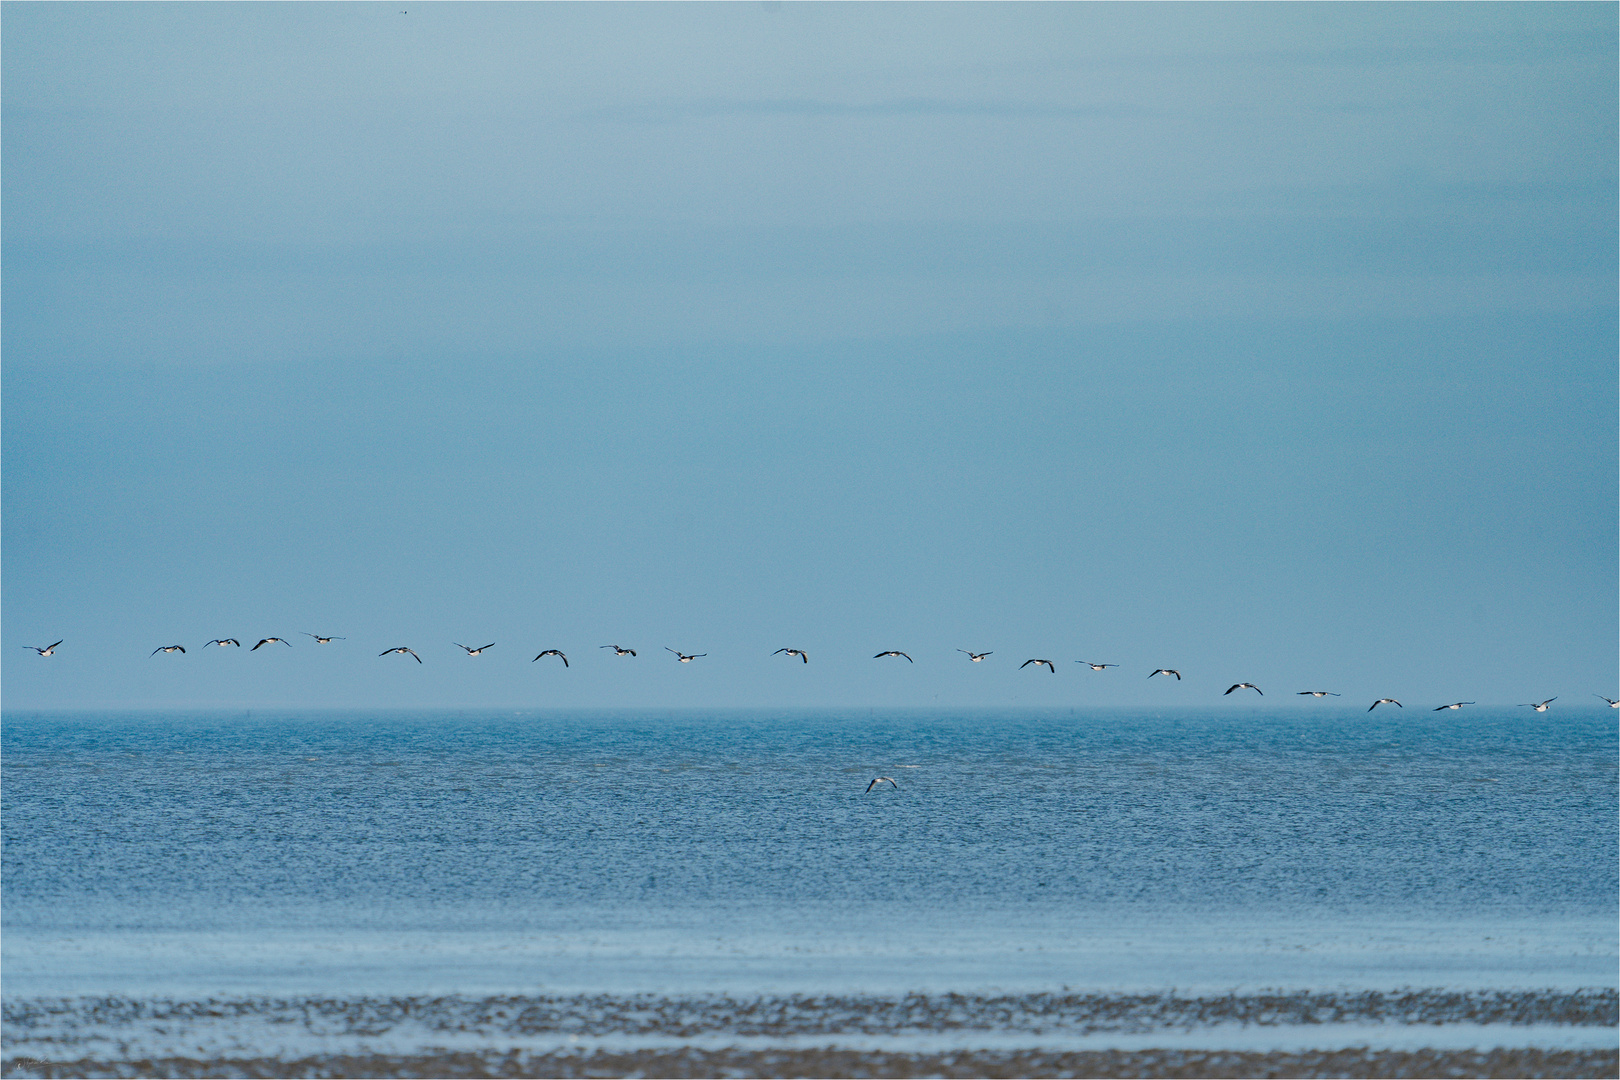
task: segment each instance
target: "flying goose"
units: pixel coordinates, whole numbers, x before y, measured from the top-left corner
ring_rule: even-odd
[[[1223,696],[1228,695],[1236,690],[1245,688],[1254,690],[1258,694],[1263,695],[1263,691],[1253,684],[1242,682],[1244,683],[1235,684],[1225,691]]]
[[[670,651],[676,655],[680,663],[687,663],[697,658],[705,656],[707,654],[686,654],[668,647],[666,647],[666,651]]]
[[[606,645],[599,647],[605,649],[614,649],[616,656],[621,656],[628,655],[635,657],[637,654],[635,650],[623,648],[616,645]]]
[[[989,651],[980,653],[974,653],[967,650],[957,649],[958,652],[962,652],[968,656],[971,662],[980,662],[987,656],[992,655],[993,651]]]
[[[478,656],[484,651],[493,646],[494,642],[476,649],[452,642],[465,650],[468,656]]]
[[[399,647],[390,649],[378,654],[380,657],[392,654],[409,654],[420,664],[422,662],[419,656],[411,649],[407,647]]]
[[[1403,707],[1398,700],[1390,698],[1384,698],[1376,700],[1369,708],[1369,712],[1381,704],[1394,704],[1398,707]]]
[[[1169,675],[1173,675],[1179,682],[1181,679],[1180,672],[1172,669],[1157,669],[1150,673],[1149,678],[1162,674]]]
[[[1039,665],[1044,665],[1048,667],[1051,672],[1055,674],[1055,667],[1050,660],[1036,659],[1031,659],[1027,660],[1020,666],[1020,670],[1032,664]]]
[[[1476,703],[1471,701],[1469,702],[1459,702],[1441,706],[1431,710],[1434,711],[1457,710],[1466,705],[1471,705]]]
[[[54,651],[63,641],[59,641],[50,645],[45,647],[23,646],[29,648],[36,652],[39,656],[46,657],[53,655]]]
[[[562,660],[566,668],[569,664],[566,656],[559,649],[547,649],[538,654],[530,663],[534,662],[546,656],[556,656]]]
[[[1613,708],[1620,708],[1620,700],[1613,699],[1609,699],[1605,696],[1597,694],[1592,695],[1597,696],[1604,700]],[[41,655],[49,655],[49,653],[44,653]]]
[[[895,657],[904,657],[910,662],[914,662],[906,653],[896,650],[890,650],[878,653],[872,658]]]
[[[250,651],[255,651],[260,647],[266,644],[275,643],[281,643],[290,647],[290,643],[278,637],[268,637],[259,641]]]
[[[884,777],[877,777],[871,781],[866,792],[868,793],[882,782],[887,782],[898,791],[898,786],[892,778]]]
[[[1117,664],[1101,664],[1088,661],[1078,660],[1074,662],[1085,664],[1095,671],[1102,671],[1110,667],[1117,667]]]
[[[154,656],[159,652],[168,653],[179,652],[183,654],[187,651],[180,645],[172,645],[165,647],[160,647],[156,649],[149,655]]]
[[[318,644],[326,644],[336,640],[347,640],[343,637],[329,636],[324,637],[307,632],[302,632],[307,636],[311,636]]]
[[[771,655],[787,654],[791,657],[796,656],[800,658],[803,663],[807,664],[808,661],[807,656],[803,651],[795,648],[781,648]]]
[[[240,647],[240,642],[236,639],[215,639],[205,644],[204,648],[217,645],[221,647],[228,646]]]
[[[1547,699],[1539,703],[1525,703],[1517,707],[1532,707],[1537,713],[1547,711],[1549,705],[1552,701],[1557,700],[1556,696],[1553,698]]]
[[[1323,691],[1302,691],[1297,693],[1297,696],[1312,696],[1317,698],[1321,698],[1327,696],[1342,696],[1341,694]]]

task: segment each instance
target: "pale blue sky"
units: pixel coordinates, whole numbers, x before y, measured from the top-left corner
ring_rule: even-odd
[[[1203,704],[1240,679],[1265,687],[1267,707],[1319,686],[1366,700],[1590,703],[1617,690],[1616,5],[422,5],[3,5],[4,706],[256,705]],[[276,654],[196,650],[213,636],[295,638]],[[527,661],[555,645],[575,662],[566,673]],[[1059,677],[1015,667],[1032,655],[1059,661]],[[869,657],[891,647],[917,657],[901,669]],[[767,655],[783,645],[809,650],[810,666]],[[1180,685],[1144,676],[1161,664],[1184,671]],[[608,641],[638,648],[635,662],[598,651]],[[18,647],[67,640],[47,661]],[[468,661],[450,641],[498,647]],[[710,656],[677,666],[664,645]],[[404,643],[427,663],[375,653]],[[319,650],[300,631],[346,636]],[[1094,676],[1076,658],[1124,664]],[[972,666],[954,648],[996,651]]]

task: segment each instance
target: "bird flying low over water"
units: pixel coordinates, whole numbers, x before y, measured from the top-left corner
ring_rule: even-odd
[[[1441,706],[1431,711],[1457,710],[1466,705],[1471,705],[1476,703],[1471,701],[1469,702],[1459,702]]]
[[[956,651],[961,652],[968,656],[971,662],[980,662],[987,656],[992,655],[993,651],[989,651],[981,653],[974,653],[967,650],[957,649]]]
[[[1179,682],[1181,679],[1181,675],[1178,671],[1171,669],[1158,669],[1150,673],[1148,679],[1161,674],[1168,675],[1173,675]]]
[[[1232,686],[1223,694],[1228,695],[1236,690],[1245,688],[1254,690],[1258,694],[1263,696],[1263,692],[1256,686],[1250,683],[1244,682]]]
[[[1027,660],[1020,666],[1020,670],[1032,664],[1039,665],[1044,665],[1048,667],[1051,672],[1055,674],[1055,667],[1050,660],[1036,659],[1031,659]]]
[[[240,647],[240,642],[236,639],[214,639],[202,646],[205,648],[209,646],[218,646],[222,647],[227,646]]]
[[[908,662],[914,662],[906,653],[896,650],[888,650],[875,655],[873,658],[894,657],[902,657],[908,660]]]
[[[1114,664],[1101,664],[1088,661],[1078,660],[1074,662],[1085,664],[1095,671],[1102,671],[1110,667],[1117,667],[1120,665]]]
[[[472,648],[452,642],[465,650],[468,656],[478,656],[484,651],[493,646],[493,642],[485,646],[476,648]]]
[[[892,778],[884,777],[877,777],[871,781],[866,792],[868,793],[875,787],[884,782],[889,782],[896,791],[899,787]]]
[[[422,662],[419,656],[411,649],[407,647],[397,647],[385,651],[379,654],[380,657],[392,654],[408,654],[414,658],[419,664]]]
[[[638,654],[634,651],[636,650],[623,648],[616,645],[606,645],[599,647],[605,649],[614,649],[616,656],[621,656],[628,655],[634,657]]]
[[[46,647],[24,646],[36,652],[39,656],[46,657],[53,655],[54,650],[63,642],[61,640]]]
[[[538,654],[530,663],[534,662],[546,656],[555,656],[562,660],[566,668],[569,664],[566,656],[559,649],[547,649]]]
[[[272,643],[280,643],[291,647],[290,643],[278,637],[268,637],[259,641],[250,651],[255,651],[260,647]]]
[[[1384,698],[1376,700],[1369,708],[1369,713],[1379,705],[1386,704],[1392,704],[1404,708],[1398,700],[1390,698]]]
[[[318,644],[326,644],[336,640],[346,640],[346,638],[334,636],[321,636],[306,632],[302,632],[307,636],[311,636]]]
[[[160,647],[154,650],[150,655],[155,655],[160,652],[167,653],[179,652],[183,655],[186,651],[182,645],[172,645],[165,647]]]
[[[1531,707],[1538,712],[1545,712],[1552,701],[1557,700],[1556,696],[1553,698],[1547,699],[1539,703],[1524,703],[1518,707]]]
[[[1597,696],[1608,703],[1613,708],[1620,708],[1620,700],[1613,699],[1609,699],[1605,696],[1599,694],[1595,694],[1592,696]],[[40,655],[49,655],[48,651],[47,653],[43,653]]]
[[[793,648],[783,648],[775,651],[772,655],[786,654],[792,657],[797,656],[804,664],[808,662],[807,655],[801,650]]]
[[[705,656],[707,654],[686,654],[668,647],[666,647],[666,651],[670,651],[676,655],[680,663],[687,663],[697,658]]]
[[[1321,698],[1327,696],[1342,696],[1341,694],[1323,691],[1304,691],[1297,692],[1297,696],[1312,696],[1317,698]]]

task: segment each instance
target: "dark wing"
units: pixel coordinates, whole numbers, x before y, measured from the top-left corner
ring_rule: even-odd
[[[401,650],[412,656],[420,664],[422,662],[419,656],[412,650],[408,648]]]
[[[377,655],[384,656],[401,651],[402,650],[396,648],[387,650]]]
[[[631,649],[623,650],[634,657],[637,656],[636,650]]]
[[[60,639],[59,641],[51,645],[46,647],[47,651],[53,649],[63,643]]]
[[[566,656],[559,651],[555,653],[561,658],[565,665],[565,668],[569,666],[569,664]]]
[[[1241,684],[1235,684],[1228,689],[1223,694],[1228,695],[1241,687]]]
[[[899,652],[896,654],[905,658],[910,662],[914,663],[911,657],[907,654],[903,652]]]
[[[872,789],[879,781],[875,779],[869,783],[869,787],[865,790],[868,794]]]
[[[491,647],[493,647],[494,642],[479,648],[479,652],[486,650]]]
[[[262,639],[249,651],[255,651],[270,639]]]
[[[159,652],[163,651],[163,646],[153,650],[153,651],[149,656],[155,655]]]
[[[807,664],[808,662],[807,654],[802,651],[799,651],[798,654],[801,660],[801,662]]]
[[[777,655],[790,652],[790,650],[786,648],[782,648],[775,651],[770,655]]]

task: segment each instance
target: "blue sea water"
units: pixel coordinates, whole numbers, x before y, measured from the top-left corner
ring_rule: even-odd
[[[1333,986],[1614,986],[1617,949],[1617,737],[1612,711],[1423,713],[1326,707],[1239,713],[1068,712],[260,713],[5,715],[1,815],[5,994],[434,993],[558,990],[914,989]]]

